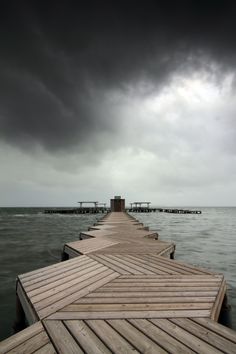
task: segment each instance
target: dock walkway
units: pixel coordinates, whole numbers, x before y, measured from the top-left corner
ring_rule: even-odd
[[[0,343],[0,353],[66,353],[220,353],[236,353],[236,332],[217,323],[226,291],[226,285],[223,275],[214,273],[174,260],[175,244],[159,241],[157,233],[150,231],[135,219],[122,212],[109,213],[88,231],[81,234],[82,240],[69,243],[64,246],[64,257],[66,261],[17,276],[17,294],[30,326],[24,330]]]

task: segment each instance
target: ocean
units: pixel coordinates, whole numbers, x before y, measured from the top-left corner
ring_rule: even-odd
[[[61,258],[61,254],[64,243],[77,240],[81,231],[86,230],[104,214],[84,214],[70,215],[48,214],[43,213],[44,208],[0,208],[0,279],[1,283],[0,290],[0,340],[13,334],[12,327],[15,317],[15,280],[17,275],[58,262]],[[227,281],[229,300],[231,307],[232,328],[236,329],[236,208],[199,208],[203,211],[201,215],[189,214],[143,213],[133,213],[133,215],[151,229],[158,232],[160,240],[170,240],[176,243],[175,259],[209,269],[224,274]]]

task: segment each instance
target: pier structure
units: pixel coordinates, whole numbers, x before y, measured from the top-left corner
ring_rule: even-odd
[[[90,204],[94,205],[94,208],[96,208],[99,202],[97,201],[80,201],[78,202],[80,206],[81,209],[83,206],[83,204]]]
[[[108,203],[105,203],[99,202],[98,205],[103,206],[105,208],[106,208],[106,204]]]
[[[29,272],[18,276],[16,290],[20,306],[30,326],[0,343],[0,353],[66,353],[202,353],[236,353],[236,332],[218,323],[221,308],[226,296],[226,285],[223,275],[174,260],[175,245],[171,242],[160,241],[157,234],[146,227],[133,217],[124,212],[112,212],[107,214],[87,231],[80,234],[82,240],[65,244],[63,251],[63,262]]]
[[[125,211],[125,199],[122,199],[121,196],[115,196],[113,200],[112,198],[110,201],[110,208],[111,212],[121,212]]]
[[[45,209],[44,212],[46,214],[84,214],[91,213],[89,214],[102,213],[107,213],[111,211],[111,207],[106,207],[106,203],[98,203],[96,207],[97,208],[91,207],[87,207],[83,206],[82,208],[55,208]],[[144,206],[136,208],[137,207],[133,207],[133,203],[131,203],[130,202],[131,206],[130,208],[125,208],[125,211],[129,212],[142,213],[161,212],[175,214],[202,214],[201,210],[177,209],[169,208],[159,208],[153,207],[153,208],[149,206],[148,208]],[[119,211],[117,210],[112,210],[115,211]]]
[[[106,213],[110,211],[110,209],[106,207],[106,203],[92,202],[95,203],[94,206],[83,206],[76,208],[55,208],[45,209],[44,212],[46,214],[95,214]],[[82,204],[85,202],[81,202]]]
[[[47,214],[74,214],[97,213],[120,212],[124,211],[139,213],[161,212],[179,214],[201,214],[201,210],[184,209],[170,208],[166,208],[150,207],[151,202],[141,201],[143,202],[131,202],[129,207],[125,207],[125,199],[122,199],[121,196],[116,196],[110,200],[110,207],[105,206],[108,203],[103,203],[96,201],[79,201],[79,207],[75,208],[50,208],[43,211]],[[92,203],[92,207],[87,205]]]
[[[131,206],[132,209],[134,204],[134,208],[142,208],[142,207],[146,208],[144,207],[149,208],[151,203],[152,202],[132,202],[131,204],[130,202]]]
[[[201,210],[184,209],[170,208],[166,208],[150,207],[151,202],[134,202],[130,203],[130,208],[125,209],[129,212],[143,213],[158,212],[170,213],[179,214],[200,214],[202,213]]]
[[[137,212],[150,212],[150,206],[151,202],[134,202],[130,203],[131,207],[130,211]]]

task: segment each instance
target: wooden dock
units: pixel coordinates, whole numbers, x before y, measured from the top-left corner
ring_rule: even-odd
[[[101,254],[128,254],[152,253],[173,258],[175,249],[174,243],[161,241],[157,242],[158,236],[157,232],[150,231],[141,223],[136,220],[129,217],[124,213],[121,218],[111,213],[101,221],[88,231],[80,234],[82,241],[78,241],[67,243],[64,247],[64,254],[68,255],[63,259],[77,256],[83,254],[94,254],[92,253]]]
[[[93,214],[106,213],[110,210],[108,209],[109,208],[96,206],[97,207],[88,207],[70,208],[55,208],[45,209],[44,212],[46,214]]]
[[[139,206],[141,207],[136,207],[128,208],[127,210],[128,212],[139,213],[144,213],[159,212],[175,214],[200,214],[203,212],[200,210],[185,209],[167,208],[163,208],[147,207]]]
[[[93,207],[61,208],[55,208],[45,209],[44,212],[46,214],[91,214],[108,213],[112,210],[108,207],[102,206],[98,206]],[[197,210],[169,208],[163,208],[149,207],[137,206],[139,207],[134,207],[126,208],[127,213],[128,212],[137,213],[142,213],[161,212],[175,214],[202,214],[201,210]],[[104,204],[106,203],[101,203]]]
[[[226,285],[223,275],[211,272],[174,260],[175,244],[158,240],[158,235],[154,232],[150,231],[135,219],[122,212],[109,213],[88,231],[81,234],[81,240],[65,244],[63,252],[65,261],[18,276],[17,281],[17,295],[30,326],[24,330],[0,343],[0,353],[66,353],[236,353],[236,332],[217,323],[226,291]]]

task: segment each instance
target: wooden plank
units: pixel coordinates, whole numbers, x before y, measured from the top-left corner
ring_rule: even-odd
[[[130,323],[124,320],[108,320],[107,322],[119,333],[136,348],[139,352],[144,353],[156,354],[157,353],[164,354],[168,352],[165,350],[140,331]]]
[[[109,257],[116,260],[121,263],[126,265],[132,269],[132,273],[134,273],[134,270],[136,270],[140,272],[142,274],[151,274],[149,275],[155,274],[155,273],[151,267],[144,267],[144,265],[140,265],[140,262],[138,262],[128,257],[130,256],[122,255],[117,256],[115,255],[110,255]]]
[[[97,255],[93,254],[94,255],[90,255],[91,258],[99,262],[100,262],[111,269],[112,269],[117,272],[121,274],[131,274],[131,272],[126,270],[119,266],[113,264],[106,258],[108,257],[101,254]]]
[[[156,274],[187,274],[189,273],[184,270],[177,270],[176,271],[174,267],[167,267],[164,263],[164,265],[158,260],[149,259],[149,255],[146,256],[144,255],[139,254],[134,257],[140,261],[140,262],[147,263],[152,267]]]
[[[90,227],[88,231],[82,231],[80,234],[81,236],[86,235],[84,236],[89,236],[95,238],[107,236],[114,234],[113,228],[111,226],[107,225],[101,225],[100,227],[92,228]],[[68,244],[70,245],[74,243],[72,242]]]
[[[130,238],[128,243],[127,241],[123,242],[122,242],[121,238],[118,238],[120,236],[117,236],[117,240],[119,239],[120,243],[116,245],[106,247],[106,248],[99,250],[93,252],[96,254],[121,255],[121,254],[125,255],[126,254],[132,254],[136,255],[137,254],[146,253],[148,254],[152,252],[154,254],[159,253],[164,247],[165,249],[167,245],[163,246],[158,245],[146,245],[141,242],[136,241],[136,243],[134,243],[135,240],[132,241]]]
[[[172,244],[172,245],[168,247],[159,253],[158,254],[158,255],[163,257],[168,256],[172,253],[175,252],[175,248],[176,248],[175,244]]]
[[[150,321],[158,327],[163,330],[170,335],[174,336],[174,337],[192,350],[197,352],[198,353],[217,354],[222,352],[196,337],[197,336],[191,334],[185,330],[184,330],[178,326],[166,319],[151,319]]]
[[[73,249],[67,245],[64,245],[63,252],[68,255],[70,260],[79,256],[81,257],[82,254],[80,252]]]
[[[131,283],[125,282],[110,283],[103,287],[103,289],[114,288],[118,288],[116,287],[123,288],[131,287],[133,288],[145,286],[158,288],[161,287],[166,287],[164,288],[173,287],[180,287],[184,289],[190,287],[196,287],[197,289],[201,289],[201,287],[215,288],[219,288],[221,284],[219,283],[221,282],[213,281],[215,282],[208,281],[202,282],[204,281],[196,282],[195,283],[194,279],[188,281],[182,280],[182,281],[177,279],[176,282],[174,278],[168,281],[159,279],[158,281],[153,280],[152,282],[148,281],[143,281],[129,282]]]
[[[96,271],[97,269],[101,269],[101,265],[97,264],[94,264],[87,268],[81,271],[75,270],[72,271],[74,272],[62,273],[62,276],[50,279],[52,281],[48,282],[45,282],[45,284],[45,285],[38,286],[37,288],[31,291],[27,288],[27,296],[31,298],[42,293],[44,293],[49,290],[56,287],[61,285],[62,283],[64,284],[66,278],[66,284],[67,284],[72,280],[80,278],[80,280],[84,274],[84,276],[88,275],[88,273],[92,275],[93,271]],[[40,284],[44,284],[44,283],[40,283]]]
[[[30,338],[21,344],[14,348],[9,352],[12,354],[29,354],[33,353],[38,349],[49,343],[49,339],[45,331],[42,332]]]
[[[70,265],[78,262],[82,264],[83,261],[89,259],[87,256],[80,256],[79,258],[65,261],[62,263],[61,262],[59,263],[53,264],[49,266],[38,269],[35,270],[27,273],[22,274],[18,276],[20,280],[24,281],[37,277],[44,273],[45,274],[52,271],[52,269],[56,269],[62,267],[62,265],[63,263],[63,267],[70,266]]]
[[[115,292],[103,292],[101,288],[87,295],[86,298],[115,298],[119,297],[120,298],[125,297],[127,298],[144,297],[145,299],[155,297],[172,297],[170,296],[177,297],[182,297],[186,296],[191,297],[214,297],[217,295],[218,289],[215,291],[201,291],[201,292],[194,290],[196,291],[188,291],[187,293],[183,291],[173,291],[175,292],[169,291],[154,291],[156,290],[148,291],[138,291],[132,290],[124,292],[120,291],[119,293]]]
[[[150,254],[144,256],[140,255],[140,257],[145,259],[151,263],[151,264],[164,269],[166,273],[175,274],[203,274],[205,273],[198,272],[195,270],[193,270],[187,266],[181,266],[174,260],[167,259],[163,257],[157,256]]]
[[[90,228],[88,229],[92,231],[95,230],[105,230],[113,232],[112,231],[112,230],[114,227],[110,225],[106,225],[105,223],[97,223],[99,224],[95,224],[95,226],[88,227]]]
[[[148,276],[148,277],[145,275],[141,276],[137,276],[131,275],[133,276],[124,275],[126,276],[121,276],[112,282],[115,283],[128,283],[137,282],[141,283],[154,282],[171,281],[174,280],[180,282],[200,282],[198,283],[205,282],[214,282],[219,284],[222,280],[222,278],[212,276],[202,275],[182,275],[179,274],[175,275],[158,275]]]
[[[83,265],[79,267],[75,265],[65,268],[67,267],[62,267],[55,272],[50,273],[45,276],[36,278],[31,281],[27,282],[22,282],[22,283],[27,291],[30,291],[35,289],[43,285],[45,285],[49,284],[52,280],[56,280],[64,277],[68,274],[69,275],[74,273],[75,272],[81,271],[94,264],[91,259],[87,265]]]
[[[34,352],[34,354],[57,354],[55,349],[51,343],[49,343],[45,345],[39,349]]]
[[[0,353],[5,353],[10,351],[14,348],[23,343],[32,337],[44,331],[44,329],[41,323],[42,322],[37,322],[29,327],[14,335],[0,342]]]
[[[124,255],[126,256],[119,256],[119,259],[124,259],[131,264],[132,264],[132,267],[138,266],[139,267],[135,269],[141,270],[142,274],[151,274],[149,275],[155,274],[155,272],[152,266],[148,265],[147,262],[144,262],[140,260],[137,260],[134,256],[128,255]]]
[[[215,297],[190,297],[186,296],[176,297],[175,296],[171,297],[146,297],[144,293],[143,292],[143,296],[137,297],[119,297],[119,294],[115,297],[103,298],[105,297],[85,297],[74,302],[73,304],[78,304],[76,303],[85,304],[112,304],[117,303],[115,304],[130,303],[135,304],[140,303],[138,304],[145,303],[189,303],[213,303],[215,299]]]
[[[105,344],[113,353],[131,353],[131,352],[135,354],[139,352],[126,340],[106,322],[101,320],[85,320],[86,323],[94,332]]]
[[[128,279],[134,280],[135,281],[139,280],[154,279],[166,279],[166,280],[175,278],[176,279],[195,279],[198,281],[206,279],[216,279],[219,281],[222,280],[222,275],[217,274],[215,275],[195,274],[179,274],[181,273],[175,274],[169,274],[165,273],[167,274],[143,275],[144,274],[134,275],[130,276],[129,274],[120,275],[120,276],[117,280],[117,282],[119,278],[122,281],[128,281]]]
[[[171,319],[171,322],[184,329],[202,340],[209,344],[225,353],[226,353],[230,354],[235,352],[236,354],[236,344],[234,344],[230,341],[215,333],[210,331],[204,327],[203,327],[195,322],[194,322],[189,319]]]
[[[37,285],[38,283],[49,280],[63,273],[70,271],[76,270],[78,271],[83,270],[90,267],[95,262],[90,259],[86,259],[82,264],[79,264],[78,261],[69,266],[67,265],[64,266],[64,262],[61,263],[61,267],[56,269],[57,270],[52,269],[50,273],[49,270],[45,275],[44,273],[40,276],[34,277],[33,279],[21,281],[25,288],[27,288],[35,284]]]
[[[167,311],[117,311],[87,312],[68,312],[63,311],[57,312],[53,311],[52,315],[49,316],[48,319],[59,319],[63,320],[72,319],[80,319],[84,320],[91,319],[126,319],[145,318],[149,319],[154,318],[161,318],[184,317],[210,317],[210,310],[169,310]]]
[[[149,321],[145,319],[132,319],[127,321],[129,322],[144,333],[144,334],[148,336],[154,341],[161,346],[170,353],[192,354],[195,353],[189,348],[180,342],[170,335],[163,331],[159,328]]]
[[[38,314],[41,319],[44,318],[61,309],[79,298],[84,296],[110,281],[120,275],[109,270],[101,273],[94,277],[89,279],[84,283],[84,287],[81,289],[81,284],[74,288],[73,289],[73,293],[71,293],[71,289],[64,291],[60,299],[53,299],[53,301],[49,303],[44,304],[46,306],[39,310]],[[190,316],[193,317],[195,316]],[[200,316],[203,317],[205,316]]]
[[[44,321],[44,325],[56,349],[59,353],[74,354],[83,354],[84,352],[68,331],[61,321]]]
[[[112,353],[88,326],[84,321],[72,321],[68,320],[70,321],[65,321],[64,324],[69,330],[81,347],[86,353],[101,354]]]
[[[226,284],[223,278],[220,287],[219,285],[219,289],[217,297],[212,309],[211,318],[212,319],[216,321],[218,321],[218,319],[222,305],[224,297],[226,293]]]
[[[100,238],[93,239],[89,239],[80,241],[77,243],[77,247],[81,247],[86,250],[86,249],[88,250],[99,249],[100,247],[103,248],[104,246],[108,246],[119,243],[119,242],[113,239],[106,237],[98,237]]]
[[[208,318],[191,318],[191,320],[199,324],[209,330],[216,333],[230,341],[236,344],[236,333],[235,331],[216,322]]]
[[[53,297],[55,299],[58,293],[60,298],[60,293],[72,288],[74,286],[78,284],[80,284],[82,288],[83,287],[83,283],[88,279],[96,275],[106,271],[108,270],[107,267],[103,266],[104,265],[99,265],[96,269],[90,272],[86,272],[86,273],[80,276],[80,274],[78,271],[77,278],[74,274],[72,280],[68,279],[70,280],[65,279],[60,281],[60,284],[54,287],[50,287],[49,290],[43,292],[38,294],[31,297],[31,300],[34,305],[37,309],[41,308],[41,306],[42,300]],[[39,306],[36,304],[40,302]]]
[[[143,274],[141,270],[136,270],[136,268],[131,268],[129,264],[126,263],[128,262],[123,262],[125,261],[119,259],[119,258],[112,256],[114,255],[111,255],[107,256],[107,257],[110,262],[111,263],[116,265],[132,273],[133,274]]]
[[[17,295],[19,299],[25,315],[29,324],[29,325],[33,324],[39,320],[38,314],[32,306],[32,304],[28,301],[28,297],[19,281],[17,282],[16,291]]]
[[[119,243],[118,241],[114,241],[103,239],[88,239],[90,240],[85,239],[87,240],[82,240],[78,242],[74,243],[70,243],[69,246],[71,249],[82,254],[85,254],[99,250],[110,246],[115,245]]]
[[[81,312],[92,311],[97,311],[101,312],[106,311],[112,312],[113,311],[154,311],[185,310],[189,309],[192,310],[209,310],[212,306],[212,302],[204,303],[191,303],[187,302],[175,303],[165,303],[115,303],[111,304],[109,303],[103,304],[105,303],[94,304],[88,303],[90,304],[84,304],[75,303],[68,305],[63,308],[63,311]]]
[[[199,287],[195,286],[186,286],[183,288],[180,287],[182,286],[169,286],[165,288],[165,287],[158,286],[154,287],[144,286],[140,286],[142,287],[135,287],[135,290],[138,291],[148,291],[146,292],[155,291],[167,291],[165,290],[172,291],[181,291],[181,290],[186,292],[191,291],[199,291],[197,292],[204,291],[217,291],[219,287],[215,286],[203,286]],[[109,288],[103,288],[103,292],[115,292],[113,291],[120,292],[126,292],[130,290],[131,290],[129,286],[125,287],[116,287],[114,286],[113,288],[107,287]]]
[[[159,257],[159,260],[164,264],[169,265],[173,265],[177,268],[182,269],[186,269],[193,274],[205,274],[212,275],[215,274],[205,269],[200,268],[189,264],[187,264],[178,260],[179,261],[174,260],[170,260],[163,257]],[[150,258],[156,259],[158,258],[154,255],[150,254]]]
[[[128,266],[121,264],[119,261],[115,260],[114,261],[111,257],[110,259],[110,255],[105,255],[99,254],[99,257],[108,262],[109,262],[110,265],[109,266],[110,268],[114,266],[113,265],[126,272],[126,274],[133,274],[132,270]],[[141,274],[141,273],[136,271],[135,274]]]
[[[77,266],[73,265],[73,267],[69,267],[65,268],[63,267],[60,269],[55,273],[54,272],[49,275],[45,276],[47,277],[38,278],[38,280],[34,279],[32,283],[28,284],[23,283],[25,288],[27,289],[27,293],[42,286],[49,284],[53,281],[55,281],[64,277],[68,276],[77,272],[78,273],[82,275],[89,271],[91,267],[98,266],[99,264],[98,262],[91,260],[89,260],[89,262],[80,266]]]
[[[68,286],[63,287],[62,291],[56,293],[51,296],[44,299],[40,302],[34,304],[35,307],[38,311],[50,305],[66,298],[77,294],[82,294],[84,289],[85,289],[85,294],[89,294],[86,289],[90,289],[91,284],[92,284],[96,282],[96,285],[99,280],[99,284],[103,285],[107,282],[102,280],[107,278],[107,281],[115,278],[113,276],[114,273],[110,270],[103,270],[103,269],[99,272],[97,272],[92,275],[91,273],[85,280],[83,277],[83,281],[77,281],[79,282],[73,284],[73,286],[67,287]],[[78,295],[77,300],[80,296]],[[97,287],[93,289],[95,290]],[[79,292],[82,291],[81,293]]]

